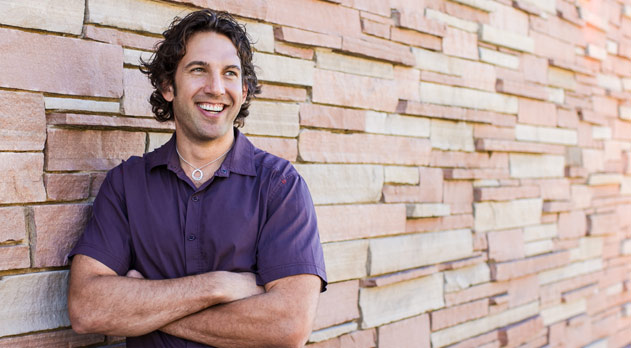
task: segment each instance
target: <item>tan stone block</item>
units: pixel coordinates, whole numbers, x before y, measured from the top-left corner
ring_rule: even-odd
[[[123,60],[125,65],[130,65],[138,67],[140,66],[142,61],[150,61],[152,53],[150,52],[135,49],[123,48]]]
[[[557,120],[557,114],[555,105],[550,103],[533,100],[530,99],[520,98],[519,103],[518,121],[522,123],[549,126],[553,127],[556,126]]]
[[[295,139],[278,138],[266,137],[247,137],[254,145],[260,149],[282,158],[289,160],[287,161],[295,162],[297,159],[298,151],[297,146],[298,148],[297,140]]]
[[[586,260],[603,256],[604,237],[584,237],[579,239],[579,243],[577,248],[570,250],[570,260],[575,261]]]
[[[148,78],[137,69],[124,69],[123,76],[124,94],[121,105],[123,114],[127,115],[148,116],[153,116],[151,104],[149,102],[149,98],[154,90]]]
[[[103,335],[97,334],[77,334],[71,329],[31,334],[23,336],[17,336],[2,338],[0,338],[0,348],[7,348],[20,347],[25,348],[48,347],[77,347],[93,345],[104,342],[105,338]]]
[[[385,182],[388,183],[404,184],[413,185],[418,185],[420,181],[420,176],[419,171],[417,167],[388,166],[384,167],[384,174]]]
[[[258,53],[254,55],[253,62],[258,68],[257,72],[257,76],[260,81],[280,83],[305,86],[313,86],[314,82],[314,63],[311,61],[263,53]]]
[[[510,169],[511,177],[516,178],[536,178],[559,177],[564,177],[565,161],[563,156],[551,155],[541,155],[519,154],[510,154]]]
[[[479,47],[480,60],[491,64],[500,66],[511,69],[518,69],[520,65],[520,61],[519,57],[510,54],[497,51],[489,49],[483,47]]]
[[[455,59],[446,55],[429,50],[413,47],[412,52],[416,60],[415,68],[451,75],[457,75],[455,65]]]
[[[300,104],[300,124],[302,125],[323,128],[328,128],[365,131],[366,126],[366,111],[352,109],[333,107],[308,103]]]
[[[378,327],[379,346],[384,347],[411,348],[430,348],[430,325],[429,316],[426,314]]]
[[[414,137],[423,137],[425,138],[430,136],[430,121],[428,118],[404,116],[396,114],[388,114],[379,112],[367,111],[365,117],[365,131],[371,133],[376,133],[392,135],[400,135]]]
[[[576,90],[577,86],[577,82],[573,72],[563,69],[556,68],[551,66],[548,70],[548,81],[551,86],[558,87],[570,90]]]
[[[495,12],[498,7],[497,3],[493,1],[489,0],[454,0],[455,2],[472,7],[476,9],[487,12]]]
[[[387,323],[423,313],[429,310],[440,308],[444,306],[443,293],[443,277],[440,272],[430,276],[397,283],[381,287],[367,288],[360,289],[359,305],[362,313],[362,317],[361,328],[367,328],[378,326]]]
[[[316,49],[316,67],[320,69],[331,70],[347,73],[387,79],[394,79],[394,70],[392,64],[356,57],[332,52],[330,50],[320,49]]]
[[[530,242],[534,241],[554,238],[558,236],[557,228],[557,224],[541,224],[543,225],[529,226],[523,228],[523,240],[526,242]]]
[[[525,257],[528,257],[547,253],[551,252],[555,250],[555,245],[553,241],[549,239],[541,240],[530,242],[525,243],[524,246]]]
[[[29,268],[31,264],[30,260],[29,245],[8,245],[6,246],[0,246],[0,271],[7,270]]]
[[[11,26],[65,33],[76,35],[81,34],[83,26],[84,12],[85,1],[81,0],[19,0],[8,0],[0,3],[0,23]]]
[[[621,242],[620,250],[621,249],[620,253],[626,256],[631,255],[631,239],[626,239]]]
[[[443,199],[443,203],[449,204],[450,208],[451,214],[472,213],[473,209],[472,205],[473,201],[473,186],[471,182],[467,181],[451,181],[444,181]]]
[[[44,201],[46,198],[43,182],[43,174],[44,156],[40,153],[0,153],[0,203],[12,203],[35,202]]]
[[[257,95],[257,98],[264,99],[269,99],[281,101],[289,101],[302,102],[306,101],[307,96],[306,89],[299,87],[294,87],[278,85],[266,84],[261,84],[261,94]]]
[[[543,321],[544,326],[547,326],[559,321],[578,315],[587,311],[587,305],[585,299],[581,299],[574,302],[568,303],[564,303],[551,307],[542,309],[540,314]]]
[[[345,280],[361,278],[367,276],[368,248],[369,244],[367,240],[357,240],[351,241],[328,243],[323,244],[324,257],[327,269],[327,277],[329,282],[335,282]]]
[[[493,27],[486,24],[482,24],[479,31],[480,41],[490,43],[524,52],[533,53],[535,45],[533,38]]]
[[[137,48],[147,50],[152,50],[153,48],[159,40],[159,38],[154,37],[111,28],[106,28],[88,24],[85,27],[83,35],[86,38],[101,42],[109,43],[115,45]]]
[[[446,216],[451,214],[449,205],[440,203],[420,203],[416,204],[407,204],[407,218],[420,218],[431,217]]]
[[[120,110],[120,104],[117,102],[100,101],[80,99],[51,97],[44,97],[44,102],[46,110],[67,111],[83,111],[103,113],[118,113]]]
[[[474,203],[475,228],[476,232],[492,230],[503,229],[533,225],[537,225],[541,223],[542,203],[542,199],[521,199],[517,200],[504,202],[492,202]]]
[[[173,134],[174,133],[161,133],[151,132],[149,133],[148,134],[148,138],[147,151],[145,152],[150,152],[160,147],[170,140]]]
[[[597,45],[593,44],[589,43],[591,44],[588,44],[585,50],[585,54],[589,57],[599,60],[603,61],[607,59],[607,53],[606,49]]]
[[[468,20],[463,19],[455,16],[450,15],[440,11],[437,11],[428,7],[425,10],[425,15],[428,19],[432,19],[445,24],[468,32],[477,33],[478,29],[478,23]]]
[[[431,313],[431,327],[432,331],[436,331],[475,319],[483,317],[489,314],[489,299],[483,299],[456,306],[449,306],[448,308],[435,311]]]
[[[68,271],[53,271],[3,277],[0,281],[0,296],[8,305],[0,306],[0,337],[50,329],[71,326],[68,318],[66,297],[68,278]]]
[[[340,134],[321,131],[303,130],[299,137],[299,150],[302,160],[312,162],[372,163],[379,163],[409,165],[428,165],[431,149],[429,141],[425,139],[356,133],[352,134]]]
[[[366,330],[354,331],[347,334],[314,344],[309,348],[336,348],[353,346],[358,347],[375,347],[377,338],[375,329]],[[349,329],[353,327],[357,327],[357,323],[349,323],[343,325]]]
[[[430,139],[433,148],[437,148],[442,150],[465,151],[470,152],[475,151],[473,139],[473,128],[471,125],[464,122],[455,122],[432,119],[431,124]]]
[[[316,211],[321,242],[338,241],[380,236],[405,232],[406,214],[406,209],[404,204],[381,204],[359,205],[352,205],[317,206]]]
[[[593,259],[585,261],[577,262],[557,268],[538,273],[538,276],[540,285],[544,285],[568,279],[577,277],[591,273],[598,272],[603,270],[603,264],[601,259]]]
[[[327,328],[312,332],[309,337],[308,342],[321,342],[353,332],[357,330],[359,326],[357,322],[350,322],[339,325]]]
[[[517,140],[524,141],[529,141],[567,145],[578,145],[578,135],[576,130],[559,128],[531,126],[519,124],[515,126],[515,136]]]
[[[420,89],[421,101],[428,103],[462,107],[513,114],[517,114],[518,110],[518,105],[516,97],[465,88],[448,86],[425,82],[420,82]]]
[[[621,105],[619,108],[619,117],[624,120],[631,120],[631,106],[627,106]]]
[[[507,201],[516,199],[531,198],[537,198],[541,196],[540,189],[536,186],[506,186],[502,187],[479,187],[474,189],[474,193],[475,201]]]
[[[122,74],[123,54],[121,47],[98,42],[51,35],[45,35],[29,32],[0,28],[0,35],[3,39],[0,43],[0,49],[3,53],[0,57],[0,87],[39,91],[62,94],[118,98],[122,95]],[[72,65],[72,69],[67,68]]]
[[[345,73],[316,69],[312,93],[312,98],[314,102],[326,104],[349,106],[372,109],[379,111],[395,112],[398,102],[396,83],[392,80],[383,79],[349,74]]]
[[[299,105],[291,103],[281,103],[262,101],[255,101],[249,108],[250,112],[249,116],[245,119],[245,125],[242,129],[242,133],[256,135],[266,135],[290,137],[297,137],[299,130]]]
[[[320,295],[313,329],[316,330],[338,324],[354,320],[359,318],[359,311],[357,305],[359,290],[359,281],[353,280],[340,283],[329,284],[326,291]]]
[[[485,283],[490,281],[490,269],[486,263],[483,262],[476,265],[454,270],[444,272],[445,278],[445,283],[444,288],[445,292],[454,292],[463,290],[475,285]]]
[[[2,207],[0,210],[0,221],[4,222],[0,226],[0,243],[8,241],[19,241],[27,239],[26,230],[25,213],[23,207]]]
[[[315,204],[349,203],[370,202],[377,202],[380,198],[383,185],[383,167],[374,165],[327,165],[323,164],[319,165],[300,164],[295,166],[298,171],[304,178],[309,186],[312,197]]]
[[[478,49],[477,34],[454,28],[447,27],[446,34],[442,41],[443,51],[445,54],[462,58],[476,60],[478,59]]]
[[[603,185],[614,184],[618,184],[618,185],[622,183],[624,178],[622,174],[607,174],[595,173],[589,175],[587,184],[591,186]]]
[[[46,151],[46,169],[50,171],[97,170],[108,170],[133,155],[142,155],[145,150],[145,134],[138,132],[110,131],[51,129],[48,132]]]
[[[247,34],[252,38],[253,46],[256,51],[263,52],[274,53],[274,29],[271,25],[258,22],[251,21],[247,21],[239,20],[245,26]]]
[[[30,150],[39,151],[43,150],[46,134],[46,117],[44,111],[44,104],[41,94],[0,91],[0,150],[11,151],[28,151]]]
[[[157,3],[145,0],[115,0],[109,1],[89,0],[87,3],[87,9],[88,17],[85,22],[91,23],[143,32],[149,32],[158,34],[162,33],[176,16],[183,17],[190,12],[192,8],[165,3]],[[142,15],[142,20],[137,19],[140,12]]]
[[[465,323],[434,332],[431,335],[432,347],[443,347],[481,334],[509,324],[518,322],[527,318],[537,315],[539,308],[538,302],[535,301],[525,305],[509,309],[505,311],[478,319],[466,322]]]
[[[89,174],[85,173],[77,174],[61,174],[51,173],[49,174],[45,174],[44,181],[48,198],[49,200],[58,201],[67,201],[82,200],[89,197],[90,185],[91,180]]]
[[[524,241],[522,230],[518,229],[509,229],[511,230],[491,231],[487,233],[489,259],[495,261],[501,262],[516,259],[520,259],[525,256]]]
[[[467,229],[404,235],[370,240],[370,247],[369,274],[374,275],[386,273],[455,260],[473,256],[473,243],[471,231]]]
[[[38,206],[34,207],[35,233],[34,239],[30,241],[33,247],[34,263],[34,267],[54,267],[67,265],[67,261],[66,257],[83,231],[88,220],[91,209],[91,205],[85,204],[69,204],[67,205],[52,205]]]
[[[272,6],[268,6],[267,10],[266,21],[269,22],[321,33],[333,34],[337,36],[356,36],[361,33],[359,17],[359,11],[333,3],[316,1],[297,2],[292,0],[279,0]]]

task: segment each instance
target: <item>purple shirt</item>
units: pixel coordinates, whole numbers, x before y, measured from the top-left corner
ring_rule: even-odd
[[[317,228],[315,211],[306,183],[289,162],[254,147],[248,139],[235,129],[235,143],[214,176],[197,189],[181,168],[175,149],[175,135],[165,145],[141,157],[133,157],[108,172],[93,206],[93,214],[85,230],[70,255],[83,254],[98,260],[120,275],[125,275],[128,270],[136,269],[149,279],[171,279],[213,271],[256,272],[259,286],[283,277],[300,274],[314,274],[322,279],[322,292],[326,287],[325,266]],[[207,347],[156,331],[144,336],[127,339],[127,347]]]

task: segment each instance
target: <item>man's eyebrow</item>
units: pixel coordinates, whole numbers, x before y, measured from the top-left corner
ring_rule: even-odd
[[[207,62],[203,61],[192,61],[185,65],[185,68],[188,68],[194,66],[201,66],[208,67],[209,65]],[[235,69],[241,71],[241,69],[239,65],[232,64],[225,67],[225,69]]]

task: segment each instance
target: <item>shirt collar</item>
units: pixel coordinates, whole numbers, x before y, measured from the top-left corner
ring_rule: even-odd
[[[234,132],[234,144],[217,172],[217,176],[228,176],[232,172],[243,175],[256,176],[254,160],[254,153],[255,147],[237,128],[233,128]],[[175,150],[176,146],[176,133],[174,133],[170,140],[162,146],[154,151],[146,155],[147,160],[150,170],[158,166],[166,165],[171,170],[175,172],[181,169],[178,157]]]

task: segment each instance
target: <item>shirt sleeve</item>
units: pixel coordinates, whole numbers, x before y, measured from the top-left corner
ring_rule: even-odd
[[[108,173],[101,186],[93,205],[92,214],[84,231],[77,243],[70,253],[69,258],[79,253],[93,258],[115,271],[119,275],[125,275],[131,264],[131,248],[128,218],[123,191],[122,168],[118,166]]]
[[[314,206],[306,183],[292,167],[287,174],[276,178],[271,186],[273,188],[268,199],[267,214],[267,220],[263,226],[257,250],[258,281],[261,285],[280,278],[300,274],[313,274],[319,276],[322,281],[321,291],[325,291],[327,283],[323,253],[319,237]]]

